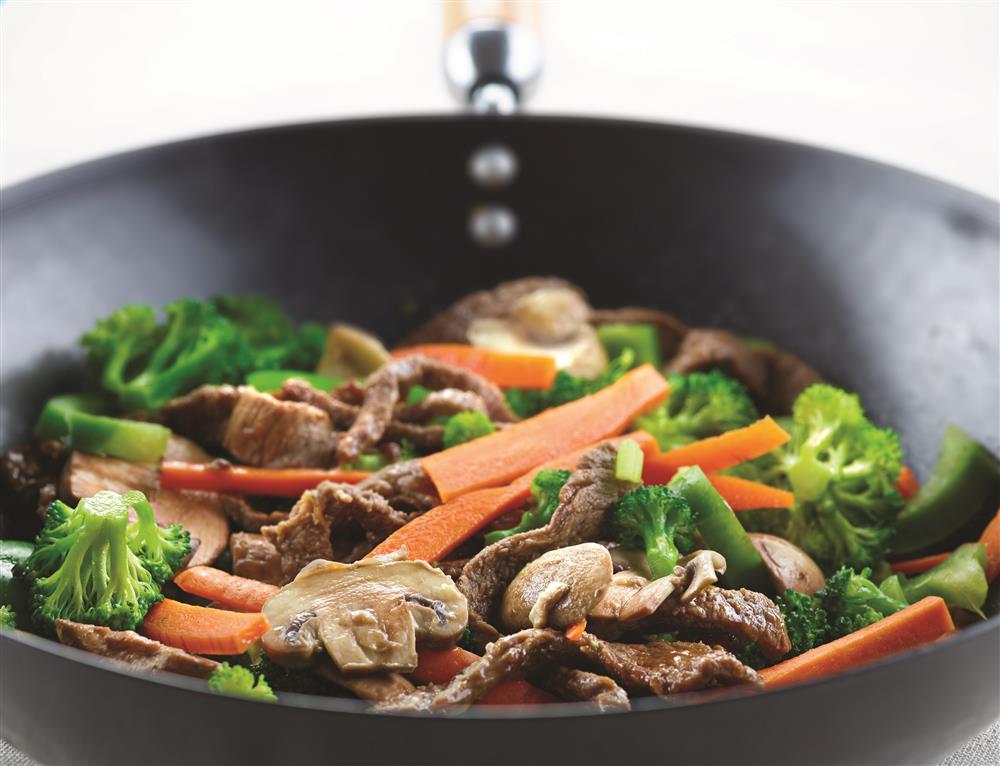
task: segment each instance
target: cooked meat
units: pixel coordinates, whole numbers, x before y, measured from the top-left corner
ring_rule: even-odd
[[[399,696],[413,692],[415,688],[411,682],[398,673],[376,673],[364,675],[347,675],[339,671],[329,659],[323,659],[313,664],[312,669],[318,675],[334,684],[350,691],[360,699],[376,703],[387,701]]]
[[[456,559],[436,563],[436,566],[447,575],[457,581],[469,559]]]
[[[497,422],[514,422],[517,418],[510,409],[503,394],[498,387],[470,371],[423,357],[415,356],[397,360],[385,365],[367,379],[365,386],[365,401],[351,427],[341,439],[337,448],[338,463],[348,463],[356,459],[358,455],[376,445],[386,434],[399,398],[412,386],[418,384],[433,390],[455,388],[475,393],[481,398],[491,420]]]
[[[638,307],[625,307],[618,309],[609,309],[593,310],[590,315],[591,324],[599,325],[609,323],[641,323],[652,324],[657,328],[660,342],[662,356],[664,360],[672,359],[688,331],[688,327],[673,315],[658,310]]]
[[[619,682],[632,694],[653,694],[661,696],[693,691],[714,686],[728,686],[742,684],[761,684],[757,674],[724,649],[699,643],[653,641],[647,644],[623,644],[607,642],[585,635],[580,644],[581,652]]]
[[[239,391],[232,385],[203,385],[186,395],[167,403],[161,409],[161,415],[168,426],[175,432],[191,439],[209,448],[221,448],[229,420],[239,398]]]
[[[408,346],[426,343],[468,343],[468,327],[473,320],[481,318],[501,318],[509,316],[512,305],[525,296],[540,289],[570,289],[585,297],[580,289],[565,280],[555,277],[527,277],[518,280],[502,283],[491,289],[471,293],[449,307],[400,341],[399,346]]]
[[[461,412],[479,412],[483,414],[488,414],[485,402],[481,396],[474,392],[453,388],[447,388],[436,391],[432,391],[417,404],[409,405],[402,404],[397,406],[395,416],[397,420],[407,422],[426,423],[439,417],[448,417]]]
[[[588,702],[600,712],[627,710],[631,707],[627,693],[612,679],[606,676],[574,668],[562,667],[554,667],[533,675],[530,680],[536,685],[565,701],[572,702]]]
[[[765,400],[768,391],[769,369],[768,360],[758,350],[750,348],[737,336],[725,330],[709,329],[691,329],[683,339],[676,354],[667,365],[667,370],[672,373],[686,373],[717,368],[726,374],[741,381],[756,401]]]
[[[467,563],[459,582],[459,587],[469,600],[470,613],[474,615],[474,621],[492,621],[499,598],[523,567],[550,550],[600,539],[607,512],[635,485],[615,479],[616,447],[606,444],[594,448],[583,457],[560,493],[559,505],[546,526],[511,536],[485,548]]]
[[[241,532],[231,534],[229,543],[233,563],[232,565],[233,573],[239,576],[277,585],[282,585],[285,581],[282,565],[281,555],[273,544],[261,535]]]
[[[429,685],[407,695],[396,698],[376,706],[376,710],[388,712],[432,712],[436,711],[459,712],[485,695],[503,681],[516,674],[534,674],[551,665],[559,665],[576,660],[580,655],[577,643],[569,640],[560,632],[548,629],[528,629],[499,639],[487,647],[485,654],[456,676],[446,685]]]
[[[85,624],[59,619],[56,623],[56,631],[59,641],[65,645],[113,659],[145,671],[165,671],[200,678],[208,678],[219,664],[215,661],[190,654],[177,648],[169,647],[131,631],[119,631],[100,626]]]
[[[415,513],[422,513],[440,504],[440,498],[434,485],[424,470],[419,460],[410,460],[392,464],[371,475],[358,485],[359,489],[373,491],[384,497],[394,509]]]
[[[70,449],[55,440],[43,440],[10,450],[0,455],[0,539],[32,539],[37,533],[46,508],[57,496],[57,484]]]
[[[337,445],[337,436],[325,411],[308,404],[278,400],[272,396],[260,393],[249,387],[239,387],[239,396],[223,435],[222,446],[240,462],[256,466],[278,467],[327,466],[332,465]]]
[[[280,554],[284,582],[289,582],[310,562],[317,559],[336,561],[355,561],[408,521],[408,514],[396,510],[377,492],[354,485],[324,482],[315,489],[305,492],[293,508],[288,519],[276,525],[262,528],[262,535],[273,544]],[[362,533],[358,541],[357,530]]]
[[[275,525],[289,518],[289,513],[285,511],[263,511],[255,509],[246,499],[240,496],[221,495],[220,499],[222,510],[235,524],[240,529],[247,532],[259,533],[261,528],[268,525]]]
[[[147,495],[153,507],[157,523],[162,525],[181,524],[191,533],[194,551],[186,566],[212,564],[226,547],[229,535],[229,524],[218,494],[212,492],[165,490],[158,488],[158,467],[154,464],[143,464],[78,452],[73,452],[66,464],[62,480],[62,496],[73,502],[105,490],[121,494],[136,489]],[[171,436],[165,455],[169,460],[181,455],[190,458],[207,459],[208,455],[184,438]]]
[[[823,378],[816,370],[792,353],[777,348],[765,349],[759,351],[768,361],[769,372],[767,390],[761,400],[761,406],[767,412],[782,414],[791,412],[794,401],[804,389],[815,383],[823,382]]]

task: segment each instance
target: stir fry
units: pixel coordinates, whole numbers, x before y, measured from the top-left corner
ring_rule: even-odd
[[[728,686],[765,689],[824,677],[938,640],[997,611],[1000,565],[1000,467],[996,458],[956,425],[944,431],[937,465],[922,484],[907,465],[897,432],[874,421],[857,395],[830,384],[807,363],[765,341],[687,326],[667,313],[645,308],[594,309],[579,288],[559,278],[526,278],[468,295],[388,349],[376,336],[348,324],[298,326],[266,300],[228,297],[174,302],[160,318],[151,306],[126,306],[99,321],[82,338],[90,373],[87,390],[55,396],[41,409],[33,442],[3,454],[0,560],[0,630],[28,630],[141,670],[199,677],[210,691],[267,702],[289,693],[357,697],[381,712],[460,712],[471,706],[579,703],[600,711],[625,710],[639,697],[669,696]]]

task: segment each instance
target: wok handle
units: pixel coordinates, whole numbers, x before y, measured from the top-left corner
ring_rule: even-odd
[[[542,71],[542,51],[539,33],[540,3],[505,0],[455,0],[442,4],[444,11],[444,68],[449,87],[457,99],[478,114],[509,114],[515,112],[531,92]]]

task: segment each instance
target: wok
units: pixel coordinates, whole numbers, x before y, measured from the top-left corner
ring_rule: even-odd
[[[26,435],[45,397],[80,385],[84,367],[74,341],[97,317],[126,302],[162,303],[187,294],[258,293],[275,299],[300,318],[345,318],[393,339],[456,297],[500,280],[535,273],[562,275],[584,286],[595,306],[647,305],[669,309],[691,324],[718,326],[773,340],[807,359],[834,381],[859,392],[876,420],[900,429],[910,464],[926,474],[946,422],[960,423],[995,453],[1000,445],[998,375],[998,210],[995,202],[927,178],[841,154],[753,137],[679,126],[574,118],[455,116],[329,122],[215,136],[128,153],[59,172],[4,191],[2,203],[2,441],[5,449]],[[567,704],[526,711],[473,711],[457,718],[372,715],[355,701],[287,695],[273,706],[209,694],[202,683],[180,677],[135,675],[84,653],[22,633],[1,634],[0,735],[46,763],[519,763],[933,763],[999,716],[1000,617],[994,617],[942,642],[845,675],[764,694],[736,691],[670,700],[641,700],[632,713],[597,716]],[[500,143],[520,160],[516,180],[499,188],[473,181],[466,166],[475,150]],[[470,213],[484,208],[512,212],[518,224],[512,240],[489,247],[470,236]]]

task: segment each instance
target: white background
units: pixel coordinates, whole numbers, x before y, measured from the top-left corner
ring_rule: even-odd
[[[612,115],[705,124],[794,139],[849,151],[926,173],[998,197],[998,5],[994,2],[709,2],[631,2],[564,0],[544,3],[542,10],[547,62],[541,86],[529,108],[535,111]],[[234,128],[347,116],[454,110],[440,71],[441,7],[426,0],[8,0],[0,6],[0,184],[8,184],[69,163],[151,143]]]

